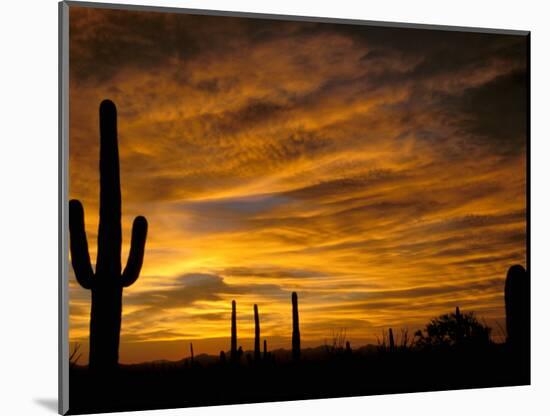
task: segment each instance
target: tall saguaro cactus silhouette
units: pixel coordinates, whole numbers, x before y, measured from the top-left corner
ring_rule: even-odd
[[[238,359],[237,342],[237,335],[236,312],[236,303],[234,299],[232,302],[231,329],[231,348],[230,357],[232,361],[236,361]]]
[[[121,246],[122,242],[121,219],[121,198],[117,133],[117,116],[115,104],[107,99],[100,104],[100,158],[99,162],[100,176],[100,203],[97,256],[95,274],[91,265],[85,228],[83,207],[80,201],[72,199],[69,203],[69,223],[71,259],[77,281],[83,288],[91,290],[91,303],[89,367],[95,370],[111,370],[118,365],[118,360],[122,307],[122,288],[131,286],[138,278],[143,263],[145,242],[147,233],[147,220],[142,216],[136,217],[133,223],[130,251],[126,267],[121,274]]]
[[[298,297],[296,292],[292,292],[292,322],[293,326],[292,337],[292,358],[296,361],[300,359],[300,339],[299,322],[298,301]]]
[[[530,341],[530,283],[527,271],[520,265],[514,265],[508,269],[505,285],[505,300],[506,318],[507,340],[512,347],[516,348],[528,349]]]
[[[257,304],[254,304],[254,311],[255,331],[254,352],[254,359],[258,362],[261,358],[260,343],[260,324],[259,317],[258,308]]]

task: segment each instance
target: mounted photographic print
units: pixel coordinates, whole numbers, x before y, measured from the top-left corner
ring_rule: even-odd
[[[530,384],[529,159],[529,32],[389,23],[71,2],[60,3],[61,246],[60,251],[60,413],[78,414],[523,385]]]

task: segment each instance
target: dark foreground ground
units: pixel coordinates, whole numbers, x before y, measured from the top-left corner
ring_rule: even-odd
[[[74,414],[203,406],[342,397],[398,393],[521,385],[530,384],[529,361],[528,354],[519,355],[513,353],[504,345],[493,345],[482,350],[396,351],[343,352],[305,357],[297,363],[284,359],[274,358],[255,363],[243,357],[242,364],[223,363],[212,357],[207,360],[191,362],[146,364],[121,367],[115,374],[103,375],[92,375],[85,367],[74,367],[70,373],[70,389],[69,414]]]

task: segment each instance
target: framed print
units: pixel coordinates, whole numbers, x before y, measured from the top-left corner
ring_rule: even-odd
[[[104,4],[66,1],[60,4],[60,413],[79,414],[523,385],[530,383],[529,122],[530,32]]]

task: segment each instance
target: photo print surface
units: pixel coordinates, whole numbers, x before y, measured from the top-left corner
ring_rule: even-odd
[[[75,414],[518,385],[529,384],[530,297],[528,238],[528,155],[529,33],[315,21],[276,17],[207,15],[182,11],[108,9],[75,4],[69,6],[69,254],[69,412]]]

